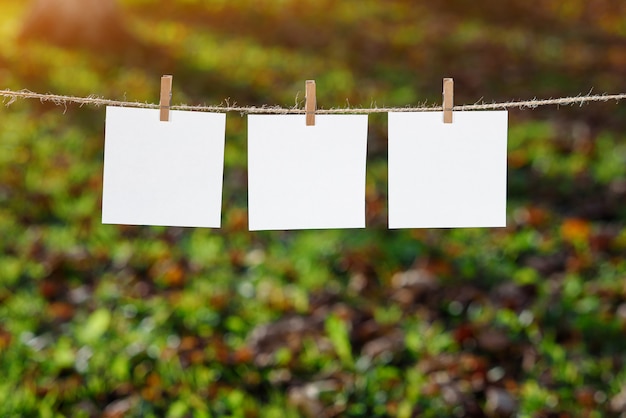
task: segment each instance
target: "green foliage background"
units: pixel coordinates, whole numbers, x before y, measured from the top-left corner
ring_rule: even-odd
[[[510,111],[507,229],[388,230],[386,222],[386,115],[370,116],[367,182],[367,230],[247,232],[245,116],[228,114],[222,230],[100,225],[104,109],[19,101],[0,111],[0,416],[166,416],[170,417],[397,416],[618,416],[626,412],[626,260],[626,178],[625,105],[612,103]],[[304,79],[316,79],[319,106],[400,106],[439,102],[442,77],[455,77],[457,103],[566,96],[587,92],[626,92],[626,6],[607,0],[473,2],[458,0],[437,3],[402,0],[236,1],[119,1],[135,41],[93,48],[61,47],[42,41],[17,41],[26,8],[22,1],[6,0],[0,6],[0,88],[157,102],[160,74],[174,73],[174,102],[193,104],[302,105]]]

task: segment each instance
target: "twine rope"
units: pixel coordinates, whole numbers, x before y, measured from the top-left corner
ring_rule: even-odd
[[[583,95],[567,97],[544,99],[534,99],[522,101],[511,101],[496,103],[478,103],[466,105],[457,105],[453,107],[454,111],[520,109],[534,109],[540,106],[551,105],[561,106],[578,104],[582,105],[591,102],[599,102],[618,101],[626,98],[626,93],[619,94]],[[92,95],[84,97],[37,93],[27,90],[15,91],[7,89],[0,91],[0,97],[5,97],[5,105],[9,106],[19,99],[38,99],[42,102],[51,102],[60,106],[66,106],[71,103],[81,105],[134,107],[138,108],[159,109],[160,105],[151,103],[113,100]],[[296,106],[292,107],[286,107],[266,105],[260,106],[246,106],[230,105],[227,100],[225,105],[188,105],[184,104],[171,106],[170,109],[175,110],[210,112],[238,112],[242,114],[305,114],[305,109]],[[431,106],[422,105],[415,107],[408,106],[402,107],[372,107],[368,108],[352,107],[324,109],[317,109],[315,114],[363,114],[397,112],[410,112],[443,111],[443,107],[435,105]]]

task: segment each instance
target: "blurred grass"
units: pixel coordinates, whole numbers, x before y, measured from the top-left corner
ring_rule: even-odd
[[[0,416],[196,416],[510,416],[618,416],[626,411],[625,339],[626,311],[626,249],[624,105],[611,103],[510,112],[508,228],[502,229],[422,230],[388,231],[386,225],[386,116],[370,116],[367,192],[367,230],[247,232],[246,203],[246,119],[237,114],[228,114],[223,227],[219,230],[100,225],[104,109],[18,101],[0,113],[0,393]],[[54,47],[51,43],[16,40],[26,8],[22,1],[6,0],[0,7],[0,87],[155,102],[161,73],[174,73],[174,103],[294,104],[303,98],[304,79],[317,79],[319,106],[398,106],[439,102],[442,76],[456,78],[456,103],[564,96],[593,91],[623,92],[626,65],[624,5],[608,1],[485,2],[480,8],[465,0],[434,4],[405,1],[221,1],[120,1],[137,43],[104,50]]]

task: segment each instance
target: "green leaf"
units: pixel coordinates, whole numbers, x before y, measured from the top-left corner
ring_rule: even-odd
[[[167,416],[169,418],[182,418],[186,413],[188,409],[188,407],[186,403],[180,400],[178,400],[171,405],[168,411]]]
[[[326,332],[332,343],[339,358],[344,365],[351,368],[354,366],[354,361],[352,355],[348,328],[345,322],[336,316],[332,315],[326,320],[325,324]]]
[[[53,356],[53,361],[55,366],[60,369],[73,366],[75,361],[75,353],[70,341],[66,338],[61,338],[56,345]]]
[[[111,320],[111,313],[107,310],[102,308],[93,312],[89,317],[79,333],[79,338],[82,342],[90,344],[95,342],[102,337],[109,327]]]

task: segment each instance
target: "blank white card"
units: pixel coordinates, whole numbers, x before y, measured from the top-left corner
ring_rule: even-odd
[[[321,229],[338,228],[365,228],[365,188],[367,141],[367,115],[316,115],[315,126],[306,126],[304,115],[249,115],[248,120],[248,150],[249,230]]]
[[[176,111],[170,111],[170,121],[160,122],[159,110],[115,107],[107,107],[106,112],[103,190],[102,222],[108,224],[154,225],[196,227],[219,227],[221,216],[225,130],[225,114]]]
[[[389,191],[389,228],[506,227],[507,125],[508,112],[504,111],[482,111],[478,112],[454,112],[453,124],[443,124],[442,112],[425,112],[389,113],[388,120],[389,130],[388,159]]]

